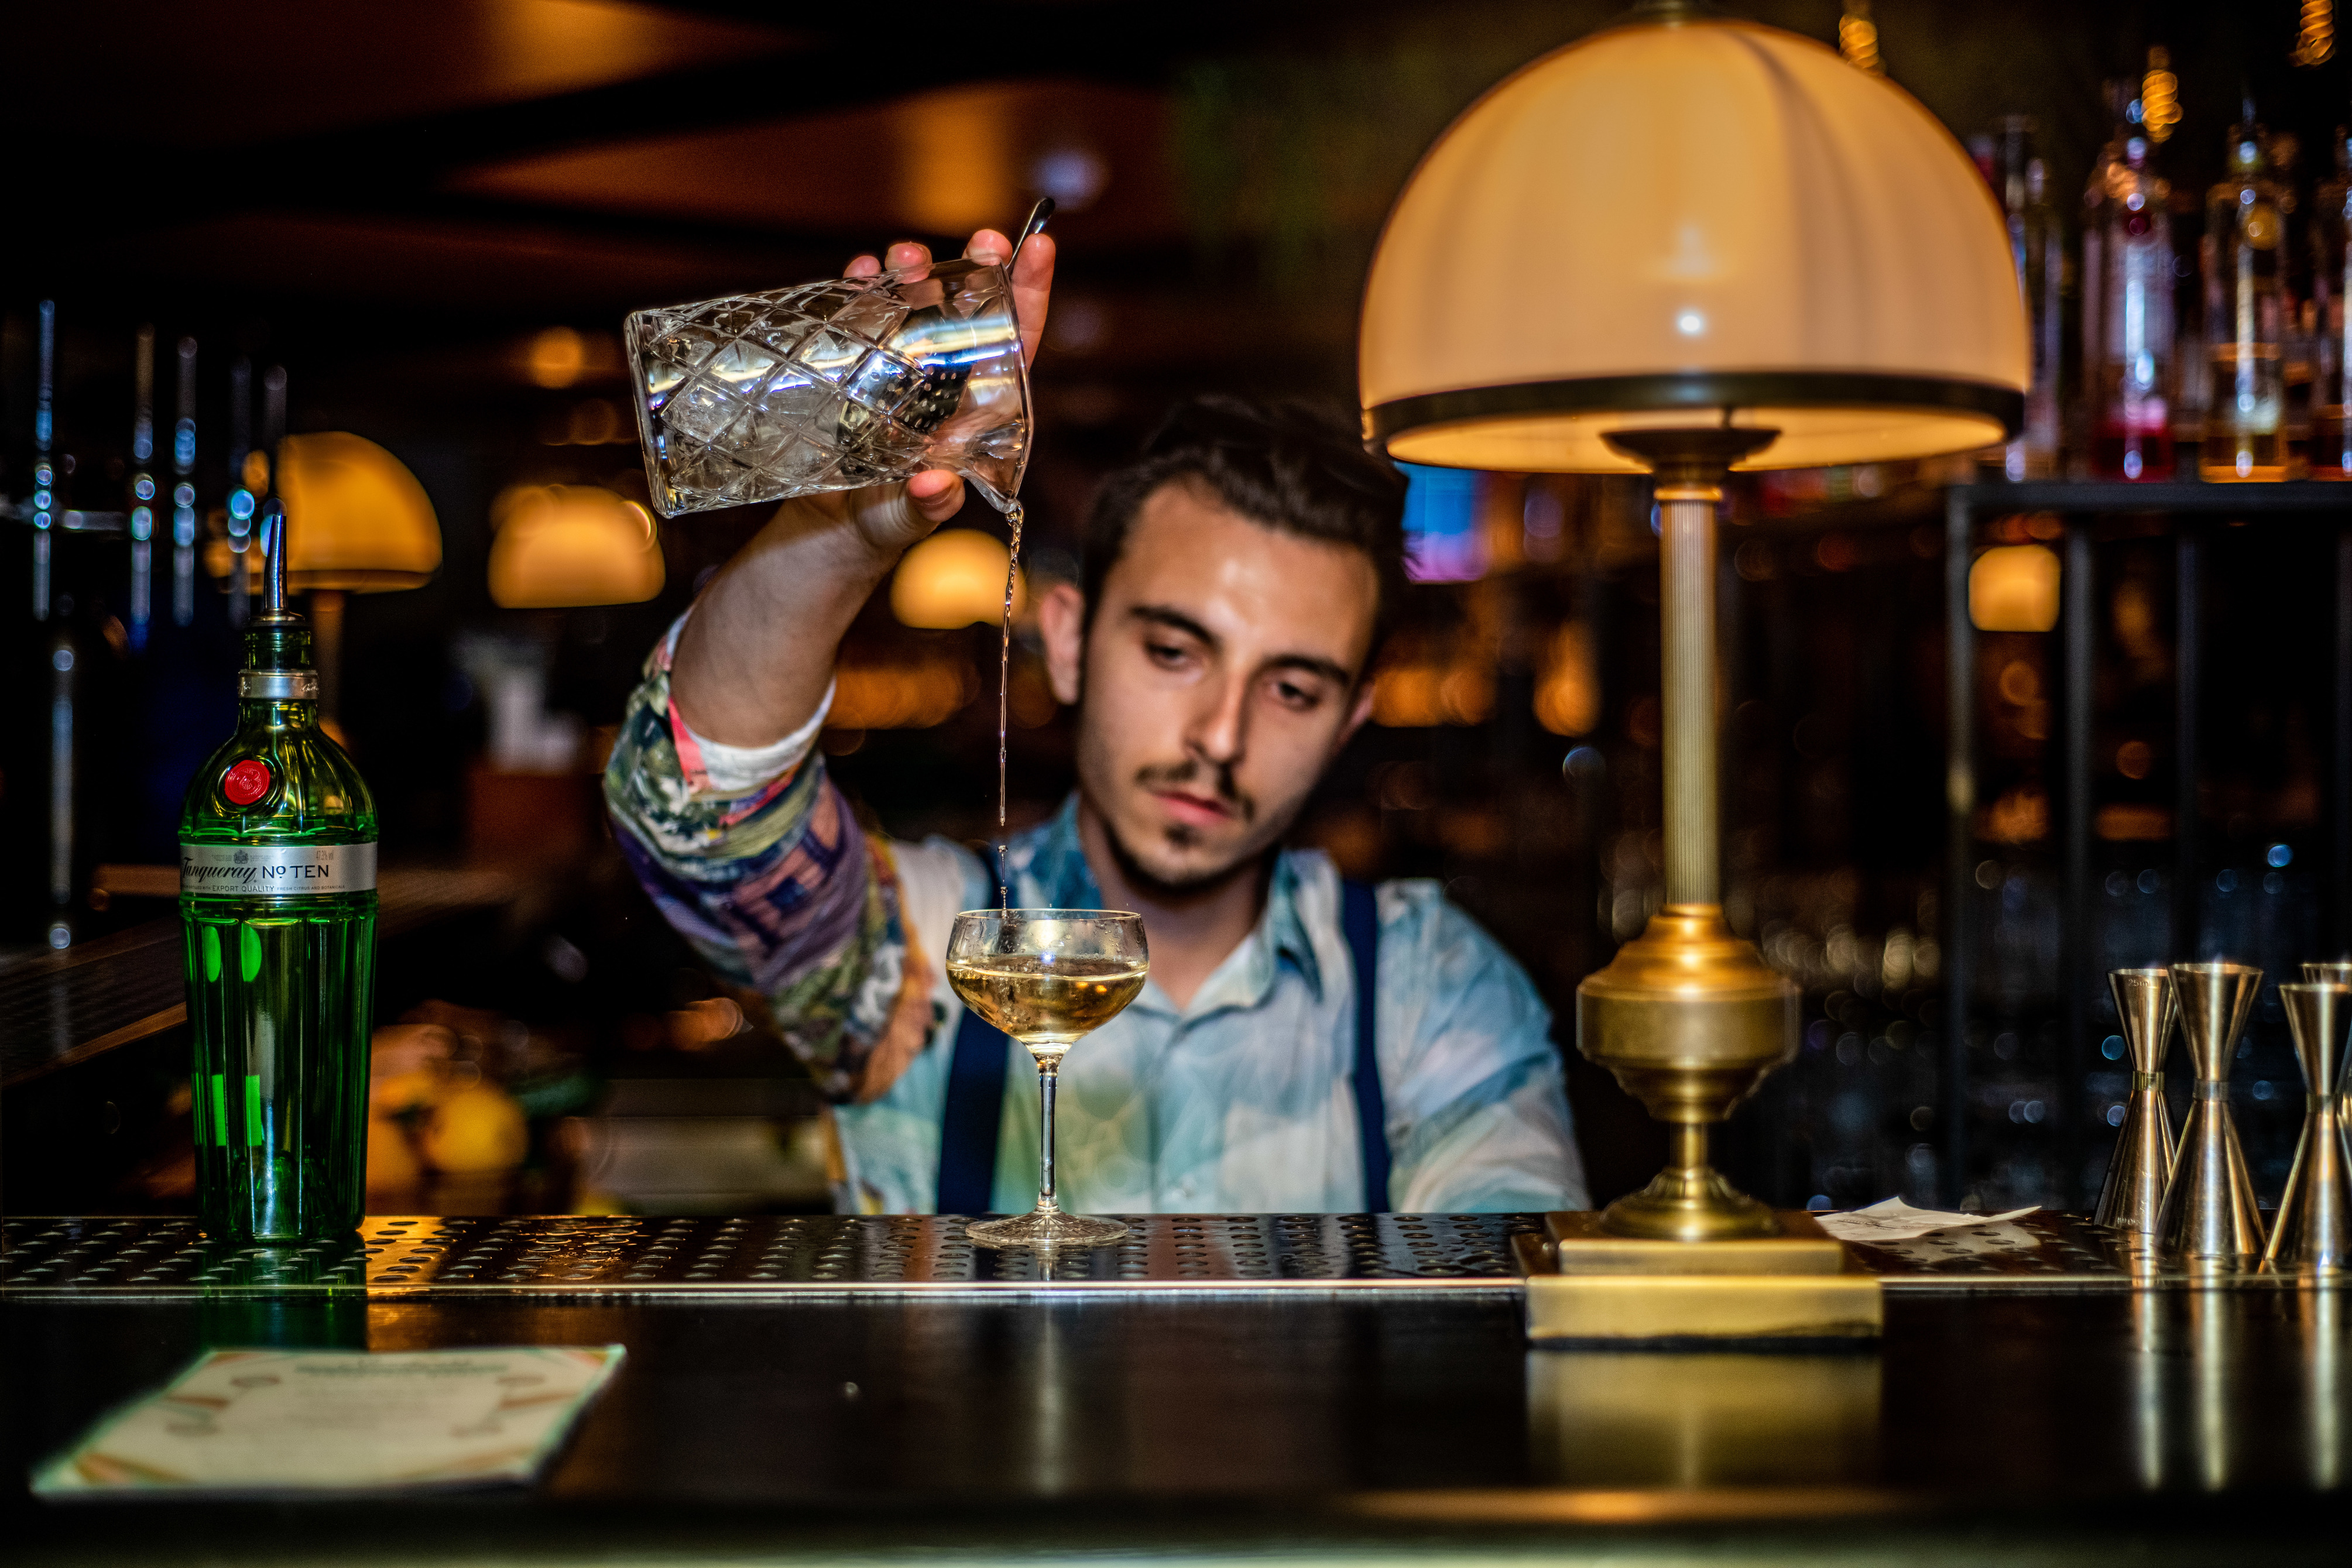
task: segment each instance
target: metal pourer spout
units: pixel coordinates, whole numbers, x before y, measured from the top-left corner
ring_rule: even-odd
[[[263,613],[272,619],[287,619],[286,509],[281,499],[273,495],[265,502],[260,530],[264,564]]]

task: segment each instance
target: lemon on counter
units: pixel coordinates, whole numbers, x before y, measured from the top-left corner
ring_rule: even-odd
[[[388,1191],[409,1187],[420,1179],[423,1169],[405,1128],[388,1115],[378,1113],[369,1116],[366,1141],[365,1186],[369,1191]]]
[[[526,1116],[513,1098],[496,1086],[484,1081],[450,1093],[433,1107],[423,1126],[420,1145],[425,1163],[446,1174],[485,1174],[509,1170],[520,1166],[528,1151],[529,1138]]]
[[[449,1086],[439,1067],[426,1067],[373,1080],[369,1087],[372,1113],[380,1116],[394,1116],[432,1107],[447,1095]]]

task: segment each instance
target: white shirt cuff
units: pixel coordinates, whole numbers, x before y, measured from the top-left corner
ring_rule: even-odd
[[[755,792],[796,768],[808,757],[826,720],[835,696],[835,683],[830,682],[815,711],[803,726],[774,743],[759,747],[734,747],[704,737],[679,720],[699,754],[709,791],[730,795]]]

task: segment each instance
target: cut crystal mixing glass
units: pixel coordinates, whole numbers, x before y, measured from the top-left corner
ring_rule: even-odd
[[[1025,368],[1007,265],[959,259],[631,314],[624,330],[651,498],[668,516],[903,480],[925,467],[959,473],[1001,511],[1015,497],[1028,453],[1030,421]]]

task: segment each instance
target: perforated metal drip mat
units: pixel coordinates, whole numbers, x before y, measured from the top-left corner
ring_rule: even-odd
[[[1167,1216],[1125,1217],[1134,1232],[1124,1244],[1061,1253],[1047,1263],[1038,1253],[982,1248],[968,1239],[964,1217],[369,1218],[356,1241],[272,1249],[208,1241],[190,1219],[11,1219],[0,1223],[0,1292],[121,1295],[364,1287],[371,1294],[571,1293],[722,1294],[1035,1290],[1068,1284],[1095,1289],[1257,1291],[1310,1288],[1516,1291],[1507,1237],[1540,1227],[1540,1216]]]
[[[898,1292],[914,1295],[1058,1291],[1158,1292],[1442,1291],[1517,1295],[1510,1238],[1542,1232],[1542,1215],[1123,1216],[1135,1233],[1122,1245],[1061,1253],[1053,1259],[972,1244],[961,1216],[726,1218],[371,1218],[355,1240],[263,1248],[208,1240],[188,1218],[15,1218],[0,1221],[0,1292],[14,1297],[145,1297],[364,1289],[371,1296],[609,1295],[751,1297]],[[2044,1212],[2012,1221],[1948,1230],[1896,1246],[1855,1248],[1856,1260],[1893,1290],[2070,1291],[2191,1285],[2295,1286],[2294,1276],[2197,1273],[2150,1260],[2111,1234],[2067,1215]]]

